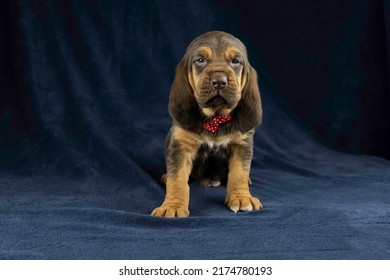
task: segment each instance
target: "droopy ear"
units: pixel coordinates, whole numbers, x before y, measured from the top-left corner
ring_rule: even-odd
[[[255,69],[248,65],[248,70],[246,74],[246,82],[241,94],[241,98],[235,110],[235,114],[234,119],[236,119],[238,123],[238,129],[242,132],[246,132],[260,124],[262,121],[262,108],[261,104],[260,93],[257,80],[257,75]]]
[[[171,88],[168,107],[169,113],[172,118],[176,122],[182,127],[188,129],[192,128],[196,125],[197,117],[199,114],[199,110],[198,105],[194,96],[193,91],[188,79],[188,67],[185,56],[182,61],[177,65],[174,80]]]

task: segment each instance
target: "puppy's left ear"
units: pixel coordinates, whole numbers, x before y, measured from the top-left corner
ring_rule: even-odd
[[[238,130],[244,133],[261,124],[262,120],[262,108],[259,87],[258,88],[257,75],[255,69],[248,64],[248,70],[242,75],[246,75],[246,79],[244,87],[241,94],[241,98],[236,108],[235,113],[234,119],[238,122]]]

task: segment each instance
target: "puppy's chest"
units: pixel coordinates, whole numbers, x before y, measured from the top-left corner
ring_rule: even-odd
[[[204,158],[212,156],[220,157],[223,158],[229,155],[231,146],[230,145],[232,141],[232,139],[224,138],[218,138],[214,139],[208,138],[204,138],[199,141],[201,145],[198,152],[198,156],[200,156]]]
[[[211,158],[225,159],[229,158],[230,154],[230,148],[228,145],[227,147],[221,146],[215,146],[217,145],[210,146],[207,144],[202,144],[199,149],[197,153],[197,158],[204,159],[202,160],[207,160]]]
[[[211,150],[214,150],[227,149],[227,148],[232,141],[232,139],[230,138],[225,137],[223,138],[217,138],[203,137],[205,138],[201,138],[200,141],[199,141],[202,146],[206,146],[207,147]]]

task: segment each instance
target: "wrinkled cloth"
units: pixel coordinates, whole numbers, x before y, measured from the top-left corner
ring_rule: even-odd
[[[2,1],[0,14],[0,259],[390,259],[390,118],[389,65],[390,1],[341,0],[293,1],[144,1]],[[232,213],[224,203],[226,187],[203,189],[198,182],[191,181],[190,218],[170,219],[150,216],[151,211],[162,203],[166,190],[159,180],[165,171],[164,142],[172,122],[167,111],[169,92],[175,69],[192,39],[209,30],[222,30],[233,34],[246,44],[251,65],[257,69],[264,113],[263,124],[256,129],[251,174],[251,193],[261,199],[264,209],[260,211]]]

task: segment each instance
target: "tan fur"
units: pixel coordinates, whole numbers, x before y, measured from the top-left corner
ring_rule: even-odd
[[[237,56],[237,55],[241,55],[240,49],[239,51],[236,47],[230,46],[228,48],[227,46],[225,53],[225,57],[226,59],[231,60]],[[241,73],[236,74],[236,79],[237,85],[240,90],[241,91],[243,87],[242,81],[242,77],[246,75],[243,75],[243,71],[239,72]]]
[[[249,189],[249,185],[251,182],[249,175],[250,165],[243,163],[237,153],[238,153],[239,146],[235,146],[232,150],[232,154],[231,158],[229,162],[229,170],[227,188],[227,194],[225,202],[230,208],[233,212],[242,211],[249,211],[263,209],[262,205],[259,200],[251,195]]]
[[[224,135],[215,136],[208,133],[198,134],[187,131],[177,126],[174,126],[172,136],[177,140],[185,144],[187,149],[191,151],[198,149],[200,144],[205,143],[212,143],[215,145],[223,145],[227,146],[228,144],[245,145],[245,140],[247,135],[238,132],[230,134]]]
[[[199,175],[201,182],[218,184],[220,179],[227,178],[227,193],[225,201],[232,211],[249,211],[262,209],[262,205],[258,199],[252,196],[249,190],[250,180],[249,175],[252,156],[254,128],[262,122],[262,111],[256,71],[249,64],[245,47],[243,43],[232,35],[222,32],[209,32],[198,37],[189,45],[183,58],[176,68],[176,73],[171,89],[168,109],[173,121],[172,127],[166,141],[166,154],[167,174],[162,176],[161,182],[166,184],[166,196],[161,206],[153,210],[152,215],[166,217],[187,217],[189,213],[189,176]],[[214,172],[218,170],[221,174],[211,176],[204,173],[192,173],[192,169],[199,170],[204,165],[198,156],[198,152],[209,153],[221,160],[221,165],[207,170]],[[222,131],[214,134],[204,130],[202,124],[211,120],[218,115],[234,115],[230,123],[222,125]],[[226,78],[226,86],[218,89],[212,82],[213,78],[222,76]]]
[[[189,214],[189,190],[188,179],[191,172],[193,160],[200,145],[197,141],[190,137],[189,137],[187,132],[181,129],[174,129],[173,136],[180,144],[180,148],[184,151],[184,156],[180,164],[180,169],[173,171],[168,171],[168,173],[162,177],[162,181],[165,181],[166,187],[166,195],[163,203],[160,207],[153,210],[152,215],[170,217],[187,217]]]

